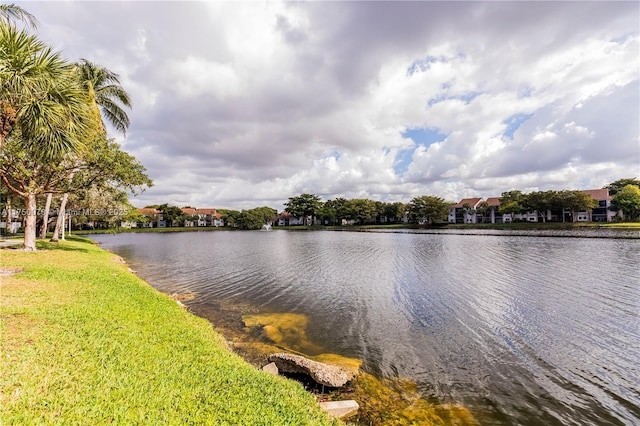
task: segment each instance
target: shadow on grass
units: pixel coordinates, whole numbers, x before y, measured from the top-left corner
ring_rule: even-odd
[[[37,241],[37,250],[60,250],[65,251],[82,252],[86,253],[89,251],[85,248],[74,246],[70,246],[62,242],[57,242]]]

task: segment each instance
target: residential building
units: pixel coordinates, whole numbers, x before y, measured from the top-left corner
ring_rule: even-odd
[[[513,217],[509,214],[500,214],[499,210],[500,204],[500,197],[490,197],[485,200],[489,207],[489,212],[483,216],[477,209],[483,201],[482,198],[465,198],[452,207],[449,213],[449,223],[494,223],[510,223],[511,221],[526,222],[538,222],[542,216],[539,212],[535,211],[514,214]],[[576,222],[612,222],[616,216],[617,212],[609,210],[612,199],[607,188],[602,189],[584,190],[580,191],[589,195],[598,202],[598,207],[588,211],[584,211],[576,212]],[[548,210],[543,213],[545,222],[568,222],[573,221],[571,217],[570,212],[566,209],[562,210]]]
[[[482,201],[482,198],[465,198],[458,203],[450,209],[448,221],[451,223],[461,223],[459,224],[468,223],[477,223],[478,221],[477,215],[475,211]]]
[[[603,189],[583,190],[583,192],[589,195],[598,202],[598,206],[589,212],[578,212],[578,216],[577,221],[608,222],[612,222],[616,216],[617,212],[609,210],[610,205],[611,207],[612,198],[607,188],[601,188]]]
[[[201,223],[205,223],[202,225],[197,226],[207,226],[220,227],[224,226],[224,222],[220,213],[214,208],[202,208],[197,210],[197,214],[200,218]]]
[[[166,221],[164,220],[162,212],[154,208],[137,208],[138,212],[143,216],[147,217],[148,221],[147,223],[142,223],[140,227],[151,228],[155,228],[153,227],[162,228],[166,227]]]
[[[277,225],[280,226],[286,226],[303,225],[305,222],[303,218],[299,218],[288,212],[284,211],[278,216],[277,221]]]
[[[186,215],[187,217],[184,222],[184,227],[205,226],[200,224],[200,220],[195,218],[199,217],[197,216],[196,215],[196,210],[197,209],[188,207],[189,208],[181,208],[182,213]]]
[[[503,215],[499,211],[500,201],[500,197],[490,197],[485,200],[489,208],[488,212],[483,219],[485,223],[504,223]]]

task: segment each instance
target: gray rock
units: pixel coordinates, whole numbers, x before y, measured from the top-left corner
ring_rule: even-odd
[[[300,373],[309,375],[315,381],[319,384],[331,387],[341,387],[355,376],[355,372],[349,370],[345,368],[314,361],[299,355],[284,353],[277,353],[269,356],[269,361],[275,363],[280,372],[297,374]]]
[[[354,400],[345,400],[343,401],[335,401],[321,402],[320,404],[321,408],[331,416],[337,418],[344,418],[349,417],[356,414],[359,408],[358,403]]]
[[[277,375],[280,373],[279,372],[278,368],[274,362],[272,362],[262,367],[262,370],[269,373],[273,375]]]

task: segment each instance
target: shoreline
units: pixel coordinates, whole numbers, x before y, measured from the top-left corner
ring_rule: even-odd
[[[609,223],[587,222],[566,223],[560,222],[538,222],[534,223],[526,222],[517,222],[504,224],[453,224],[449,223],[427,226],[408,224],[374,224],[335,226],[331,225],[317,225],[273,226],[270,231],[322,231],[369,232],[381,231],[388,232],[403,232],[416,231],[422,233],[447,233],[452,234],[454,230],[460,232],[467,231],[524,232],[532,233],[537,232],[563,231],[568,233],[577,232],[592,232],[597,230],[626,231],[640,231],[640,222],[613,222]],[[236,232],[257,231],[259,230],[241,230],[236,228],[222,227],[168,227],[164,228],[117,228],[90,230],[77,230],[71,231],[76,235],[84,235],[118,233],[150,233],[193,232],[214,232],[227,231]],[[470,232],[464,234],[469,236]]]
[[[359,411],[348,419],[348,424],[381,424],[390,423],[399,425],[410,424],[441,424],[475,425],[479,424],[470,411],[462,405],[427,400],[418,390],[416,383],[408,378],[381,378],[361,369],[361,361],[333,353],[330,348],[321,347],[307,338],[307,322],[304,314],[264,311],[252,306],[242,304],[234,305],[197,306],[198,294],[188,289],[166,288],[166,284],[158,287],[141,277],[148,285],[171,298],[188,312],[209,322],[224,339],[232,352],[256,369],[260,369],[268,363],[267,359],[272,353],[285,352],[303,356],[312,360],[357,371],[354,379],[341,388],[326,389],[307,378],[299,376],[284,376],[300,385],[319,402],[355,400],[359,405]],[[126,259],[121,258],[126,266]]]
[[[2,270],[21,268],[18,273],[2,278],[2,304],[3,354],[0,365],[5,373],[0,381],[0,417],[10,425],[37,422],[147,424],[185,423],[204,424],[213,420],[220,424],[339,424],[324,413],[315,399],[297,383],[259,371],[233,352],[210,322],[192,314],[135,274],[112,253],[99,247],[88,239],[73,237],[57,244],[40,242],[38,253],[2,249]]]

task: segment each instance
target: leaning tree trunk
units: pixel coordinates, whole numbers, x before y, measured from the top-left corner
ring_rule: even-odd
[[[61,234],[62,228],[64,225],[66,209],[66,205],[68,197],[68,193],[65,193],[62,198],[58,216],[52,239],[51,238],[50,242],[58,242],[59,236]]]
[[[39,239],[44,239],[46,238],[46,234],[48,230],[48,226],[50,207],[52,199],[52,193],[48,193],[47,196],[44,212],[43,217],[43,221],[40,232]]]
[[[25,198],[26,204],[26,219],[24,233],[24,251],[36,251],[36,220],[37,206],[36,195],[33,193],[28,193]]]

